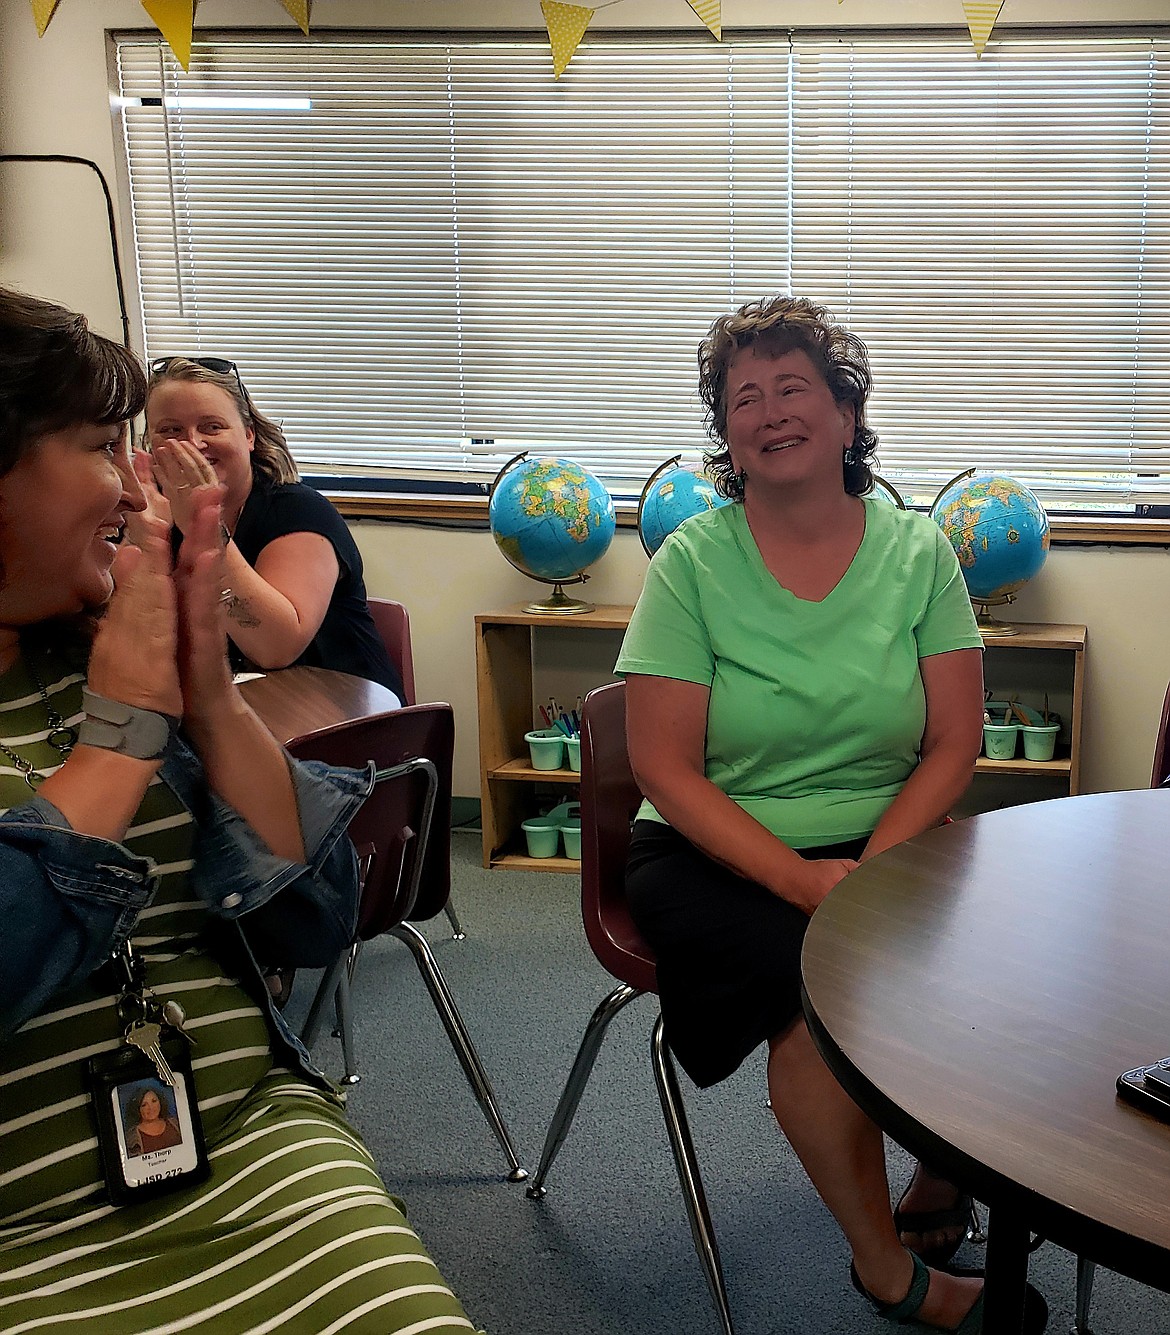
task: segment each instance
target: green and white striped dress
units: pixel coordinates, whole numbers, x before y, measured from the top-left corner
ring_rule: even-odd
[[[187,1331],[201,1335],[365,1333],[466,1332],[473,1327],[379,1178],[368,1151],[344,1119],[340,1098],[275,1063],[267,1019],[248,993],[204,947],[205,910],[187,889],[195,827],[167,785],[155,779],[124,842],[134,852],[154,858],[162,877],[154,902],[140,916],[131,940],[145,960],[147,982],[159,998],[175,997],[187,1012],[195,1085],[213,1171],[208,1182],[152,1201],[118,1208],[106,1203],[85,1072],[88,1058],[121,1044],[114,983],[99,975],[55,1000],[0,1047],[0,1331],[140,1335]],[[47,743],[46,709],[22,660],[0,679],[0,737],[47,774],[61,758]],[[81,677],[37,656],[55,708],[72,725],[81,720]],[[0,809],[26,801],[30,789],[10,759],[0,754]]]

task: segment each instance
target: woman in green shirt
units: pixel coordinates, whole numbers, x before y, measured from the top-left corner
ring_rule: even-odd
[[[982,738],[983,696],[981,642],[955,555],[930,518],[898,509],[871,495],[875,435],[864,423],[870,377],[864,345],[806,299],[772,298],[718,319],[700,349],[700,391],[707,409],[717,486],[736,503],[691,519],[669,537],[652,562],[617,665],[627,679],[628,752],[645,800],[634,829],[628,880],[631,909],[656,953],[663,1011],[672,1048],[695,1082],[707,1086],[731,1073],[757,1045],[768,1042],[768,1087],[777,1119],[852,1247],[855,1282],[894,1321],[916,1320],[964,1334],[982,1329],[980,1280],[929,1269],[902,1244],[951,1254],[961,1229],[900,1238],[890,1208],[881,1132],[843,1092],[813,1046],[801,1014],[799,957],[807,919],[833,886],[860,862],[941,822],[969,784]],[[920,1172],[903,1202],[908,1213],[955,1205],[956,1189]],[[1043,1301],[1035,1296],[1030,1330],[1044,1327]]]

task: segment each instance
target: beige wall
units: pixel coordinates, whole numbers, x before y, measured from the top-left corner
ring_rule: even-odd
[[[1011,614],[1022,619],[1084,622],[1090,627],[1083,783],[1088,790],[1133,787],[1147,783],[1153,736],[1170,667],[1170,551],[1097,548],[1058,548]],[[354,529],[365,558],[370,592],[400,598],[411,610],[419,685],[426,696],[452,700],[458,721],[456,793],[478,796],[474,678],[474,614],[529,599],[537,589],[500,559],[488,534],[360,522]],[[115,150],[108,98],[105,28],[147,26],[138,0],[63,0],[45,38],[38,40],[27,0],[0,0],[0,151],[74,154],[94,159],[115,179]],[[107,333],[120,333],[104,217],[95,177],[79,168],[0,165],[0,278],[82,309]],[[315,26],[540,27],[540,11],[534,0],[314,0]],[[906,24],[963,26],[960,0],[795,0],[783,8],[771,0],[723,0],[724,27],[776,24],[781,12],[785,21],[807,26]],[[1006,0],[1002,24],[1165,22],[1165,0],[1132,0],[1111,4],[1082,0]],[[587,592],[595,601],[629,603],[636,599],[646,562],[635,536],[624,530],[595,571]],[[697,22],[684,0],[627,0],[596,15],[594,27],[691,27]],[[277,0],[201,0],[200,25],[293,27]],[[126,219],[120,216],[122,253],[129,264],[132,250]]]
[[[1084,623],[1089,626],[1082,785],[1087,790],[1140,787],[1148,783],[1154,734],[1170,669],[1170,551],[1099,548],[1056,548],[1040,576],[1022,594],[1011,618]],[[420,687],[430,696],[450,699],[455,706],[460,732],[457,792],[477,796],[473,662],[475,614],[530,599],[538,587],[504,565],[487,533],[453,534],[395,525],[361,524],[355,527],[366,563],[369,591],[401,598],[411,608]],[[636,599],[647,562],[635,534],[620,531],[606,557],[594,569],[587,593],[593,601],[629,603]]]

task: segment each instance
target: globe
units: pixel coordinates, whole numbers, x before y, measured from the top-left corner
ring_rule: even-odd
[[[654,470],[643,489],[638,510],[638,532],[647,555],[653,555],[671,532],[687,519],[731,503],[718,494],[708,477],[691,469],[678,466],[681,456],[675,456]]]
[[[1036,495],[1021,483],[1007,475],[970,469],[943,487],[929,511],[955,549],[971,601],[982,606],[1012,602],[1018,590],[1042,569],[1051,543],[1048,518]]]
[[[590,604],[566,597],[562,585],[584,581],[589,577],[583,572],[607,552],[616,530],[614,506],[607,488],[591,473],[570,459],[559,457],[530,459],[524,452],[505,464],[494,481],[489,500],[489,525],[496,544],[509,563],[529,577],[555,586],[551,598],[525,606],[524,610],[546,612],[581,612],[593,610]]]

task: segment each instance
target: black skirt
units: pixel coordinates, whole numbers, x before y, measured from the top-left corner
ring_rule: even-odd
[[[800,954],[809,917],[797,907],[708,858],[670,826],[646,820],[635,822],[627,866],[627,893],[633,919],[656,954],[659,990],[666,1035],[672,1052],[697,1086],[708,1087],[732,1074],[756,1047],[784,1031],[801,1012]],[[797,850],[805,858],[859,858],[867,840],[861,839],[849,843]]]

